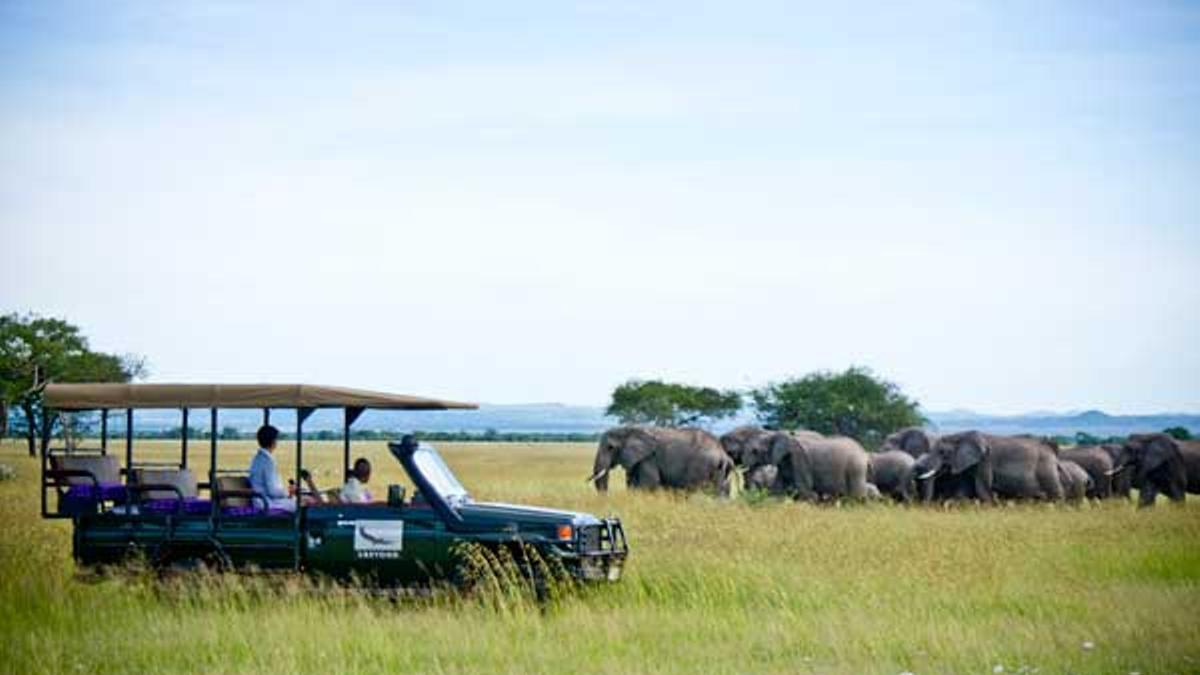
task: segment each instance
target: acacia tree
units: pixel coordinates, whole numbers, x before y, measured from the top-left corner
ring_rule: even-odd
[[[17,407],[23,415],[26,439],[30,456],[37,455],[39,437],[43,449],[49,444],[55,421],[42,404],[42,390],[47,382],[126,382],[145,375],[145,362],[140,356],[118,355],[92,351],[79,328],[61,319],[15,314],[0,316],[0,400],[6,417],[8,406]]]
[[[841,373],[817,372],[798,378],[770,384],[750,392],[759,418],[765,426],[783,429],[807,428],[821,433],[850,436],[870,448],[877,447],[886,435],[899,429],[924,423],[918,403],[902,393],[897,385],[874,375],[868,368],[852,367]]]
[[[741,396],[735,391],[693,386],[656,380],[631,380],[619,386],[613,391],[611,402],[605,414],[616,417],[624,424],[652,424],[660,426],[675,427],[696,424],[704,420],[715,420],[735,415],[742,406]]]
[[[1165,428],[1162,432],[1171,436],[1177,440],[1192,440],[1192,435],[1186,427],[1180,426]]]

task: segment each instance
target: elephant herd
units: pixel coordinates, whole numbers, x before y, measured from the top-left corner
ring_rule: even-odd
[[[938,436],[920,428],[903,429],[888,436],[878,452],[868,452],[853,438],[823,435],[809,430],[780,431],[744,426],[717,437],[705,430],[627,426],[608,430],[600,439],[590,479],[599,491],[607,490],[610,469],[621,466],[630,489],[705,489],[729,496],[737,469],[741,468],[743,488],[815,502],[848,499],[889,498],[903,503],[969,500],[992,503],[999,499],[1067,501],[1128,497],[1136,488],[1141,506],[1152,505],[1160,492],[1173,501],[1182,502],[1187,492],[1200,495],[1200,441],[1181,441],[1162,433],[1131,435],[1125,442],[1060,449],[1052,440],[1028,435],[1005,436],[969,431]]]

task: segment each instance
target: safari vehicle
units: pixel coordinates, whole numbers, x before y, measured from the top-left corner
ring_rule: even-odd
[[[434,448],[409,437],[388,446],[417,489],[406,501],[402,485],[388,486],[386,500],[370,504],[310,503],[311,493],[296,489],[294,512],[269,508],[267,498],[250,490],[246,470],[219,468],[218,421],[220,409],[262,409],[265,424],[274,408],[295,410],[295,486],[303,484],[303,423],[318,408],[343,410],[343,467],[350,472],[350,427],[365,410],[436,410],[476,408],[471,404],[342,388],[302,385],[161,384],[49,384],[45,390],[45,407],[59,412],[100,411],[101,440],[98,448],[50,447],[42,455],[41,512],[44,518],[70,518],[73,522],[73,556],[82,565],[118,563],[134,553],[161,567],[205,565],[226,569],[292,570],[344,578],[356,577],[387,585],[417,584],[455,577],[459,543],[474,542],[492,549],[533,547],[544,560],[556,560],[575,578],[585,581],[616,581],[629,551],[620,521],[582,513],[474,501]],[[180,409],[185,430],[191,410],[208,410],[211,426],[208,481],[199,482],[189,467],[189,442],[183,433],[178,463],[137,462],[133,449],[134,410]],[[110,410],[125,411],[124,463],[109,451],[107,427]]]

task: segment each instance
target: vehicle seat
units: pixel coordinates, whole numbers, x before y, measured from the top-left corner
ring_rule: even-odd
[[[217,494],[222,515],[232,517],[259,515],[282,516],[292,516],[290,511],[268,507],[260,498],[248,496],[251,491],[251,487],[248,476],[217,476]],[[232,492],[236,494],[225,494]]]
[[[59,497],[59,513],[81,513],[94,512],[98,504],[106,501],[120,504],[126,501],[127,493],[121,480],[119,459],[114,455],[67,455],[53,454],[49,457],[51,469],[55,471],[73,471],[86,472],[87,475],[71,475],[54,478]]]
[[[199,515],[208,514],[211,510],[211,501],[200,499],[198,495],[198,485],[195,475],[189,468],[179,469],[135,469],[134,476],[136,483],[143,485],[161,484],[174,486],[182,493],[183,501],[181,505],[177,494],[170,490],[151,490],[141,493],[141,508],[148,513],[173,513],[181,511],[188,514]]]

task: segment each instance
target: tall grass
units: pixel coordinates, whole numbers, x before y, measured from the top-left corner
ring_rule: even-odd
[[[586,483],[592,447],[573,444],[445,444],[440,449],[478,499],[538,504],[622,516],[633,548],[626,577],[620,584],[589,589],[545,605],[520,597],[496,603],[450,596],[384,598],[293,578],[195,575],[164,584],[136,571],[105,577],[82,575],[70,560],[70,524],[37,519],[36,462],[26,459],[21,445],[0,444],[0,461],[16,468],[18,479],[0,482],[0,672],[145,672],[198,670],[226,672],[685,672],[950,673],[1034,670],[1043,673],[1200,672],[1200,502],[1139,512],[1130,504],[937,509],[904,508],[881,504],[841,508],[623,492],[597,496]],[[319,483],[332,485],[339,472],[340,446],[306,441],[305,453]],[[382,443],[354,447],[375,464],[374,489],[404,479]],[[222,445],[222,466],[247,466],[252,448],[245,442]],[[138,443],[138,457],[169,459],[178,450],[169,441]],[[201,474],[206,470],[207,447],[194,447],[191,462]]]

